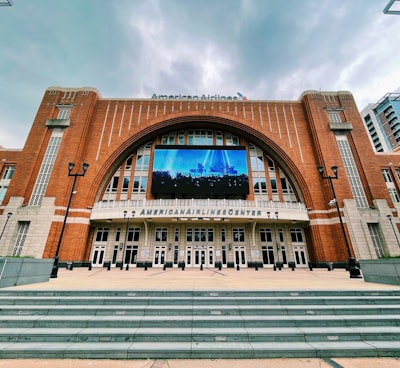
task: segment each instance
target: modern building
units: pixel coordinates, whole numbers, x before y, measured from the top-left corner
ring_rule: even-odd
[[[71,261],[84,265],[119,267],[203,267],[273,267],[278,263],[306,267],[311,263],[321,265],[327,262],[346,262],[349,257],[367,259],[400,254],[398,224],[400,172],[400,157],[395,153],[378,154],[373,151],[351,92],[305,91],[298,100],[284,101],[243,100],[235,96],[207,95],[153,95],[146,99],[103,98],[96,89],[51,87],[46,90],[23,149],[18,152],[0,149],[0,230],[0,254],[50,258],[58,256],[61,262]]]
[[[400,93],[388,93],[375,104],[370,104],[361,111],[361,115],[364,121],[365,126],[369,134],[370,141],[377,152],[386,152],[396,150],[400,145]]]

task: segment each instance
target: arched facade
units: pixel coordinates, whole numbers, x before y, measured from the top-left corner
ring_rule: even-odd
[[[102,267],[146,267],[218,267],[273,267],[280,264],[304,267],[332,262],[344,263],[350,255],[359,258],[375,258],[383,254],[396,254],[397,226],[392,230],[387,214],[397,222],[397,202],[393,200],[393,186],[380,179],[394,156],[375,155],[371,147],[366,147],[367,136],[350,92],[306,92],[296,101],[244,101],[231,97],[164,96],[146,99],[105,99],[93,88],[74,89],[51,87],[45,93],[24,148],[18,155],[9,188],[1,202],[1,213],[13,213],[0,244],[3,253],[51,258],[58,252],[61,260]],[[339,175],[333,179],[338,208],[330,206],[333,193],[329,180],[323,179],[317,170],[319,165],[329,177],[330,167],[337,166]],[[82,162],[90,164],[88,170],[73,183],[73,173],[80,173]],[[399,180],[396,167],[392,167],[394,183]],[[4,159],[5,174],[11,172],[7,165],[7,155]],[[68,162],[75,162],[75,167],[68,173]]]

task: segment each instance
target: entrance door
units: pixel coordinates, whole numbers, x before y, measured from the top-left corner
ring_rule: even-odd
[[[245,247],[243,246],[236,246],[234,247],[235,259],[235,266],[239,265],[241,267],[247,267],[246,258],[246,254]]]
[[[93,251],[92,262],[92,266],[95,267],[103,267],[104,261],[105,251],[106,247],[104,246],[95,246]]]
[[[207,250],[207,262],[208,260],[207,266],[210,267],[214,267],[215,260],[214,253],[214,248],[213,246],[209,246]]]
[[[274,250],[272,246],[264,246],[262,247],[262,251],[263,263],[264,267],[267,266],[271,266],[271,268],[274,264],[275,263]]]
[[[194,262],[193,266],[196,267],[201,265],[206,266],[206,248],[202,246],[195,246],[194,253]]]
[[[202,265],[205,267],[214,267],[215,263],[215,259],[214,248],[213,246],[209,246],[209,247],[201,245],[193,246],[187,247],[186,256],[186,266],[191,267],[199,267]]]
[[[296,265],[301,267],[303,266],[307,266],[307,261],[305,247],[303,246],[294,246],[293,248]]]
[[[153,266],[156,267],[163,267],[164,263],[165,263],[166,247],[164,246],[156,246],[154,252],[154,259]]]
[[[128,264],[134,266],[136,266],[137,262],[138,246],[127,246],[124,259],[124,264]]]

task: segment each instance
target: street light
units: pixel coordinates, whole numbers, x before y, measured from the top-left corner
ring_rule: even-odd
[[[58,270],[59,254],[60,249],[65,228],[68,215],[73,195],[77,177],[84,176],[89,166],[89,163],[82,163],[82,173],[71,173],[76,164],[70,162],[68,165],[68,177],[74,177],[73,183],[71,189],[66,211],[59,239],[54,258],[54,262],[52,271],[51,278],[57,278],[58,274]]]
[[[340,211],[333,184],[333,179],[338,179],[338,166],[332,166],[331,169],[335,176],[324,175],[324,167],[320,165],[317,169],[322,179],[326,179],[329,181],[330,187],[332,191],[333,199],[329,203],[330,206],[335,206],[336,208],[341,227],[348,255],[348,269],[350,274],[350,278],[361,278],[360,269],[356,266],[355,262],[355,258],[352,256],[349,244],[345,230]]]
[[[120,269],[121,271],[123,268],[125,251],[127,242],[127,238],[128,234],[130,217],[126,215],[129,213],[126,211],[124,211],[123,214],[124,214],[124,218],[127,218],[127,222],[126,227],[124,244],[123,247],[121,264]],[[132,217],[133,219],[135,215],[135,211],[132,211]],[[127,263],[127,270],[129,269],[129,265]]]
[[[4,226],[0,235],[0,241],[2,237],[8,222],[10,217],[12,216],[12,213],[10,212],[6,214],[8,215],[7,216]]]
[[[395,236],[396,238],[397,243],[400,248],[400,243],[396,232],[394,226],[392,222],[392,217],[389,213],[387,216],[387,217],[390,222],[391,225]]]
[[[281,270],[281,265],[279,257],[279,254],[280,246],[278,242],[278,238],[276,232],[276,222],[278,219],[279,213],[277,212],[275,212],[275,219],[273,219],[273,235],[275,239],[276,245],[277,256],[278,260],[277,265],[278,269]],[[271,214],[268,210],[267,215],[269,219],[271,218]]]

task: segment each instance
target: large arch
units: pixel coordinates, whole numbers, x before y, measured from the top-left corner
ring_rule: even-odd
[[[259,144],[263,150],[270,153],[279,162],[282,167],[287,169],[287,174],[290,175],[298,193],[302,196],[305,205],[312,208],[312,197],[303,176],[297,166],[280,145],[258,130],[249,126],[242,122],[219,116],[197,115],[185,115],[163,120],[155,123],[132,135],[119,146],[105,161],[94,180],[90,189],[88,199],[89,203],[93,204],[96,200],[102,187],[112,174],[126,157],[132,148],[137,148],[148,141],[153,139],[157,135],[164,133],[173,129],[187,128],[187,124],[192,123],[191,127],[216,128],[219,126],[226,130],[234,130],[236,134],[240,134],[250,141]]]

